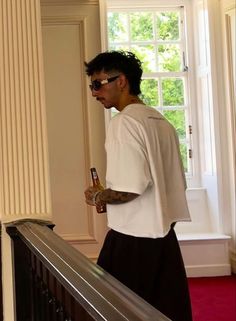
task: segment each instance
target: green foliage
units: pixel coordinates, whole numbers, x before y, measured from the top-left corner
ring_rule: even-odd
[[[181,63],[180,50],[179,45],[173,45],[168,44],[164,45],[159,45],[158,47],[159,67],[159,71],[170,71],[168,72],[175,71],[180,71],[181,67]]]
[[[126,41],[128,40],[127,29],[127,14],[114,12],[109,12],[108,15],[108,38],[110,42],[115,42]]]
[[[131,27],[131,41],[139,41],[152,40],[154,36],[153,27],[153,18],[152,13],[148,12],[135,12],[130,15]]]
[[[183,165],[185,173],[186,172],[188,172],[188,159],[187,152],[187,148],[186,144],[180,144],[180,151]]]
[[[162,87],[163,105],[166,106],[182,106],[184,103],[184,91],[183,80],[180,78],[166,78],[162,79]]]
[[[140,97],[147,105],[154,107],[156,107],[159,105],[158,88],[158,81],[155,79],[143,79],[141,83],[141,89],[142,95],[141,93]]]
[[[155,50],[154,46],[150,44],[151,45],[132,45],[131,48],[130,48],[133,53],[135,53],[142,63],[142,67],[144,72],[150,72],[154,70],[155,70]]]
[[[160,12],[158,13],[157,14],[157,22],[158,38],[162,40],[178,40],[179,38],[179,13],[177,12]]]
[[[163,113],[165,117],[166,117],[175,128],[180,139],[185,139],[186,135],[185,124],[185,112],[182,110],[165,110]]]

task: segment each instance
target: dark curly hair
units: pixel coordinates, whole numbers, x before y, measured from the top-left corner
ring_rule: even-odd
[[[97,55],[96,57],[89,62],[85,62],[86,74],[89,76],[93,75],[95,72],[99,72],[103,71],[106,72],[110,72],[117,71],[123,73],[126,77],[129,83],[130,87],[130,94],[134,95],[138,95],[141,93],[140,86],[142,73],[143,71],[141,66],[141,62],[132,52],[126,51],[107,51]]]

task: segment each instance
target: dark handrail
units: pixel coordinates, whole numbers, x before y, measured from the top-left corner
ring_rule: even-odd
[[[168,321],[169,319],[105,271],[77,250],[71,246],[43,223],[28,221],[28,222],[23,221],[8,227],[7,231],[12,238],[16,237],[22,241],[27,247],[40,261],[70,294],[88,313],[94,320],[123,321],[123,320],[136,321]]]

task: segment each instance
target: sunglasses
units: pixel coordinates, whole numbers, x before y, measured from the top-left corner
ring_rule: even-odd
[[[118,76],[114,76],[103,80],[96,80],[92,81],[92,82],[89,86],[92,92],[92,90],[98,91],[102,86],[111,82],[118,78],[121,75],[116,75]]]

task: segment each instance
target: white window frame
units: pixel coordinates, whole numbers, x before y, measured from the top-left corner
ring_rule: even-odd
[[[124,0],[108,0],[104,1],[100,1],[101,29],[101,35],[102,52],[108,49],[107,20],[107,12],[110,8],[123,11],[126,8],[145,9],[161,7],[167,9],[171,7],[178,7],[183,6],[186,12],[185,17],[186,15],[185,23],[190,32],[185,33],[186,40],[186,44],[188,47],[188,54],[186,58],[188,67],[190,66],[187,77],[189,85],[189,91],[186,93],[187,103],[190,107],[188,109],[188,115],[189,119],[186,119],[186,124],[191,125],[193,133],[190,137],[191,137],[188,142],[193,154],[191,161],[191,173],[186,174],[187,184],[189,188],[195,188],[200,186],[200,165],[198,145],[197,125],[196,104],[195,90],[196,86],[195,79],[193,47],[193,39],[188,35],[192,33],[192,22],[191,11],[189,5],[189,1],[185,0],[178,0],[168,1],[158,0],[147,0],[143,1],[139,0],[132,0],[128,1]],[[106,127],[108,126],[111,116],[110,111],[105,110],[105,117]]]

